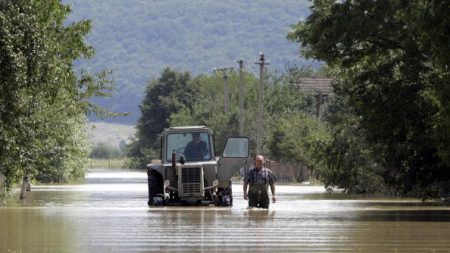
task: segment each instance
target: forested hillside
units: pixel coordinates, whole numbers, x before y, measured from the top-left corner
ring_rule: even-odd
[[[102,102],[115,111],[129,111],[133,113],[132,117],[115,119],[111,121],[134,124],[140,115],[138,105],[144,96],[145,86],[167,66],[180,71],[188,71],[195,74],[210,72],[216,67],[235,66],[235,61],[241,58],[247,61],[247,69],[253,72],[257,70],[257,66],[253,63],[258,57],[259,52],[263,51],[271,63],[269,70],[283,69],[287,64],[303,66],[306,61],[298,56],[298,45],[285,39],[291,25],[308,16],[310,3],[305,0],[300,1],[296,0],[276,1],[271,0],[257,1],[184,1],[180,0],[166,1],[131,0],[124,1],[114,0],[98,0],[94,1],[76,0],[65,0],[64,2],[72,6],[72,13],[69,19],[73,21],[84,19],[92,20],[93,30],[87,40],[97,51],[92,61],[79,63],[84,67],[97,71],[107,68],[113,70],[113,77],[117,85],[116,94],[111,98]]]

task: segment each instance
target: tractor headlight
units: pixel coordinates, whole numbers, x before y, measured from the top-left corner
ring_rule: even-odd
[[[170,180],[165,180],[164,183],[164,187],[169,187],[170,185]]]

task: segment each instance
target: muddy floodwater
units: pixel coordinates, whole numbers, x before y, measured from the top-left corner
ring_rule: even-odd
[[[233,184],[234,206],[225,208],[211,207],[147,207],[147,196],[146,173],[142,171],[93,170],[88,173],[84,184],[74,185],[51,185],[33,186],[27,200],[19,202],[17,190],[5,206],[0,207],[0,252],[148,252],[152,251],[165,252],[177,251],[198,252],[222,252],[226,251],[241,252],[249,251],[270,252],[450,252],[450,207],[423,203],[414,199],[377,197],[371,196],[351,196],[338,193],[328,194],[321,186],[277,186],[278,203],[271,204],[269,211],[248,210],[242,194],[242,184]]]

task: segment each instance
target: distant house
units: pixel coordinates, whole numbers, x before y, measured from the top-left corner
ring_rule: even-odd
[[[295,82],[299,87],[302,91],[308,94],[313,94],[316,98],[316,117],[320,119],[321,111],[323,111],[322,104],[326,101],[329,94],[333,92],[332,79],[320,77],[313,77],[311,78],[299,78],[297,82]]]
[[[306,93],[311,93],[316,94],[320,92],[321,93],[325,95],[327,95],[331,93],[333,93],[332,81],[333,80],[329,78],[317,77],[314,77],[310,78],[300,78],[294,83],[298,85],[300,89]]]

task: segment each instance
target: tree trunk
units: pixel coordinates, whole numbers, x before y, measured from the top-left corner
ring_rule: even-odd
[[[28,176],[24,176],[23,182],[21,188],[20,199],[26,199],[26,192],[29,191],[30,191],[30,185],[29,178]]]

